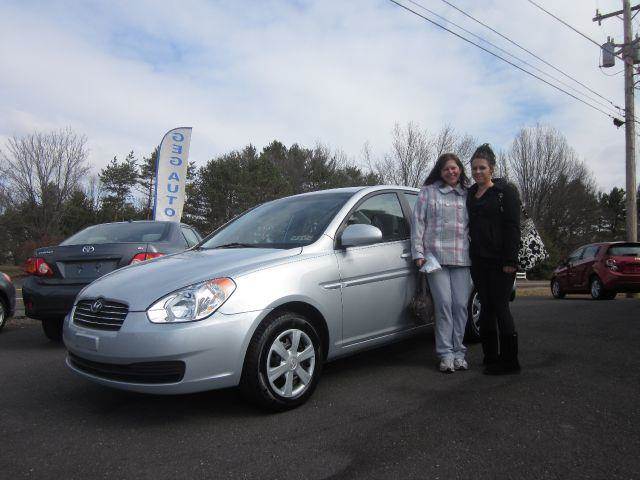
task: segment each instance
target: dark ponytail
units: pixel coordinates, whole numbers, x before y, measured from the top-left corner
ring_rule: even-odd
[[[471,163],[476,158],[480,159],[484,159],[488,162],[489,166],[493,169],[496,165],[496,158],[495,154],[489,144],[485,143],[478,147],[473,154],[471,158]]]

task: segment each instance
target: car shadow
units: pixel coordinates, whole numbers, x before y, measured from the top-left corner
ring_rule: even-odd
[[[341,375],[347,372],[357,372],[364,369],[368,371],[378,368],[386,368],[391,364],[395,367],[426,366],[430,368],[437,362],[433,351],[434,335],[432,328],[413,337],[387,345],[374,348],[352,355],[325,364],[323,376]]]
[[[137,425],[156,425],[171,422],[183,422],[188,419],[205,416],[211,418],[243,418],[262,417],[279,414],[262,409],[247,401],[241,394],[238,388],[231,388],[190,394],[174,395],[157,395],[123,391],[117,390],[91,383],[74,376],[71,380],[69,391],[65,395],[72,404],[71,408],[80,414],[94,415],[107,418],[116,425],[127,426],[133,422]],[[432,353],[433,345],[433,331],[427,331],[416,336],[393,344],[373,349],[325,364],[321,383],[325,385],[352,375],[360,375],[364,369],[370,374],[381,368],[404,366],[409,367],[423,367],[432,371],[435,360]],[[294,411],[304,411],[312,402]]]
[[[568,297],[568,296],[561,299],[557,299],[560,301],[576,301],[580,300],[585,301],[597,301],[587,295],[583,295],[584,296],[576,296]],[[582,294],[573,294],[576,295],[580,295]]]
[[[115,426],[130,426],[133,422],[137,425],[156,425],[174,422],[183,422],[191,418],[208,417],[242,418],[264,416],[265,412],[244,399],[237,388],[233,388],[188,394],[176,395],[157,395],[117,390],[94,384],[88,384],[83,380],[78,378],[72,389],[72,408],[80,414],[108,418],[109,423]]]

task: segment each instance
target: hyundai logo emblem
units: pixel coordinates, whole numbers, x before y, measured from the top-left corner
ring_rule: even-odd
[[[95,248],[93,246],[89,245],[82,247],[82,251],[85,253],[91,253],[95,251]]]
[[[97,299],[91,306],[90,308],[92,313],[99,313],[102,309],[104,305],[102,300],[101,299]]]

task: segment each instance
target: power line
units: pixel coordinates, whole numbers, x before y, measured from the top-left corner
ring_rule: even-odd
[[[609,105],[610,104],[619,109],[614,103],[607,99],[608,104],[590,96],[580,91],[569,84],[546,72],[534,65],[524,60],[486,39],[466,29],[420,4],[413,0],[406,0],[409,2],[434,16],[443,20],[456,27],[466,33],[490,45],[500,51],[546,76],[577,93],[598,104],[613,111],[617,114]]]
[[[463,36],[432,20],[404,5],[395,0],[389,0],[389,1],[440,28],[488,53],[493,56],[503,61],[529,75],[539,80],[555,89],[596,110],[610,118],[614,119],[614,116],[598,107],[574,95],[567,91],[527,70],[484,47]]]
[[[526,0],[530,3],[547,14],[555,19],[587,40],[594,44],[599,48],[601,48],[601,45],[599,43],[580,31],[575,28],[574,27],[552,13],[545,9],[534,1],[532,0]]]
[[[625,71],[623,70],[621,70],[615,73],[611,74],[606,73],[603,68],[603,67],[600,66],[599,68],[602,74],[606,76],[612,77],[618,75],[623,72]]]
[[[536,54],[485,23],[479,20],[453,4],[446,0],[441,0],[441,1],[477,23],[488,29],[505,40],[519,48],[535,58],[583,87],[597,96],[605,100],[617,109],[623,112],[624,109],[613,102],[604,96],[562,70],[554,65],[545,60]]]
[[[557,16],[545,9],[534,1],[532,0],[526,0],[530,3],[547,14],[555,19],[562,24],[595,45],[599,48],[603,48],[599,43],[588,36]],[[619,55],[614,53],[615,56],[621,60],[626,63],[628,61]]]

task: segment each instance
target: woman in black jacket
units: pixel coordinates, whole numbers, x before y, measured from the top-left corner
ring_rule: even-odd
[[[476,149],[471,160],[472,175],[476,183],[469,190],[467,201],[469,220],[471,268],[471,275],[478,292],[481,305],[480,322],[480,332],[484,355],[485,373],[490,374],[516,373],[520,371],[518,359],[518,341],[513,319],[509,307],[509,299],[515,278],[520,236],[520,201],[517,188],[503,179],[493,178],[496,162],[495,154],[487,143]]]

